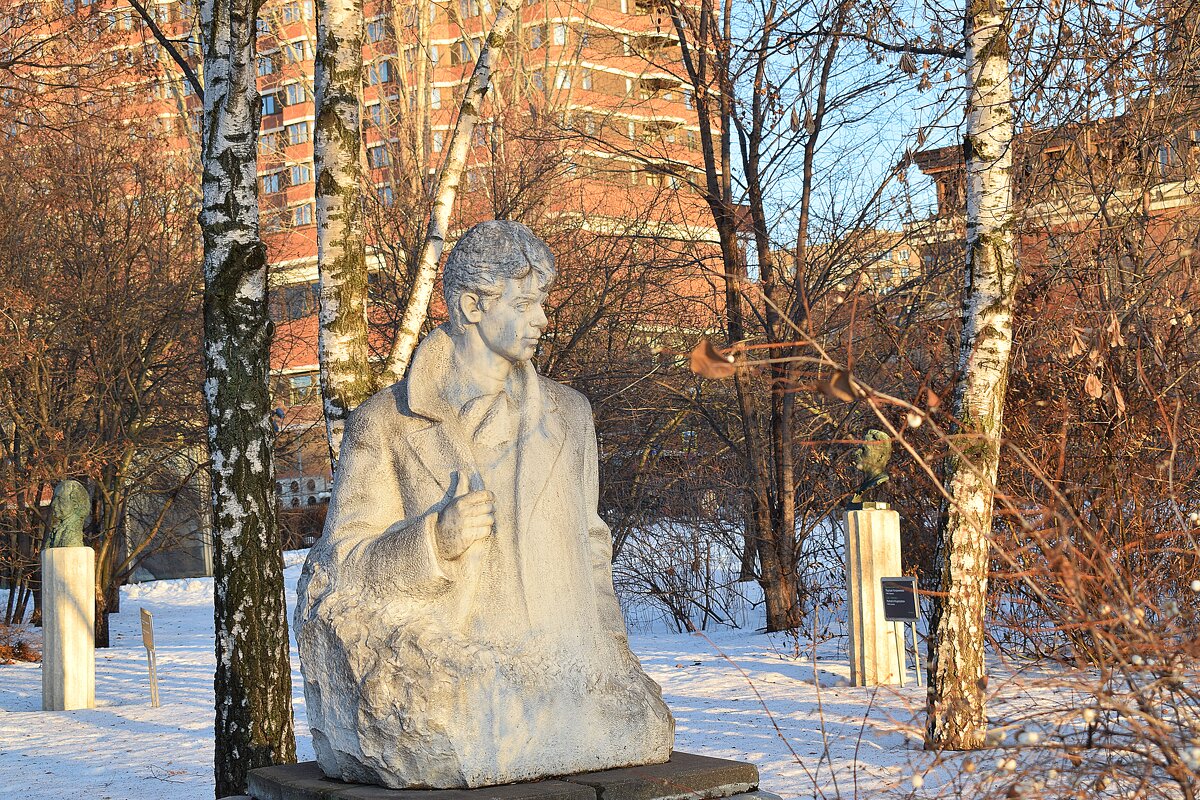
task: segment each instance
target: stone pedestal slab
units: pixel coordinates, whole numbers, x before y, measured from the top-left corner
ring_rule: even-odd
[[[899,515],[880,502],[879,507],[847,510],[844,517],[846,533],[846,572],[847,576],[851,683],[856,686],[894,685],[900,682],[896,637],[893,624],[886,621],[880,578],[901,576],[901,559]]]
[[[42,710],[53,711],[95,708],[95,680],[94,631],[95,597],[95,553],[91,547],[72,546],[47,548],[42,553],[42,609],[43,631],[42,690]]]
[[[569,775],[555,779],[472,789],[400,790],[344,782],[327,778],[315,762],[255,769],[249,773],[249,793],[254,800],[685,800],[705,800],[719,798],[740,798],[744,800],[777,800],[773,794],[757,791],[759,775],[755,765],[679,752],[673,752],[668,763]]]

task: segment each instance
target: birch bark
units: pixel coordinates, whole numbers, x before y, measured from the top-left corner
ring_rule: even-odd
[[[255,59],[257,0],[204,0],[201,9],[205,74],[202,200],[200,219],[204,251],[205,398],[208,415],[213,511],[216,658],[215,783],[216,798],[245,793],[247,770],[295,759],[289,654],[281,545],[276,525],[268,379],[271,326],[267,311],[267,252],[259,236],[256,145],[260,112]]]
[[[361,191],[363,183],[361,109],[364,24],[362,0],[320,0],[317,4],[317,41],[315,63],[315,100],[316,116],[314,143],[318,268],[320,285],[318,345],[323,406],[332,469],[336,470],[345,421],[351,411],[370,395],[374,384],[368,349],[367,308],[368,288]]]
[[[522,0],[503,0],[489,35],[480,52],[463,98],[455,128],[448,147],[448,155],[440,173],[434,196],[427,233],[416,267],[410,296],[388,359],[387,369],[393,380],[400,380],[406,371],[427,315],[439,263],[445,244],[450,216],[471,146],[473,129],[479,118],[484,98],[490,88],[492,55],[502,50],[509,34],[519,17]]]
[[[986,680],[984,627],[989,557],[989,540],[1002,434],[1002,417],[1012,340],[1012,308],[1017,275],[1011,185],[1013,125],[1011,80],[1008,40],[1008,10],[1004,0],[968,0],[966,24],[969,91],[963,149],[967,175],[966,240],[966,280],[962,310],[961,350],[954,399],[954,453],[947,463],[946,486],[949,497],[939,528],[936,553],[940,571],[940,594],[936,599],[931,628],[926,747],[933,749],[974,749],[983,745],[986,732],[985,697]]]

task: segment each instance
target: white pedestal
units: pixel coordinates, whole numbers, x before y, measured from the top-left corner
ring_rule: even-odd
[[[91,547],[46,548],[42,553],[42,610],[43,632],[42,687],[43,710],[51,711],[94,708],[95,661],[94,656],[95,576],[95,553]]]
[[[854,686],[894,685],[902,682],[896,653],[902,644],[896,641],[895,625],[885,620],[880,578],[901,575],[899,514],[884,507],[845,511],[844,519],[846,532],[846,571],[848,583],[851,681]]]

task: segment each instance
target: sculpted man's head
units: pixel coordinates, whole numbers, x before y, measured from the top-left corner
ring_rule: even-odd
[[[538,341],[547,323],[544,307],[547,291],[555,276],[554,258],[547,246],[525,225],[510,221],[499,220],[479,223],[465,233],[449,255],[443,277],[444,292],[452,337],[477,335],[488,349],[511,362],[529,360],[535,353]]]

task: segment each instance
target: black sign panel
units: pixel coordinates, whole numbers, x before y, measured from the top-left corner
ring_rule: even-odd
[[[884,606],[885,620],[890,621],[909,621],[914,622],[919,619],[919,606],[917,600],[916,577],[897,577],[895,578],[881,578],[881,583]]]

